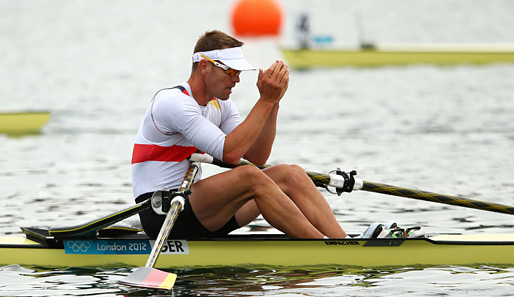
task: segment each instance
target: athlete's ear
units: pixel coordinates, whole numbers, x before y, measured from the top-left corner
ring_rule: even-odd
[[[201,74],[205,75],[210,71],[211,67],[208,65],[212,65],[207,60],[203,59],[198,62],[198,72],[199,70]]]

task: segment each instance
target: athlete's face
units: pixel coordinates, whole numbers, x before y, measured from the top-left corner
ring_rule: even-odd
[[[232,90],[235,86],[240,80],[239,73],[232,75],[225,70],[220,67],[218,67],[211,63],[211,68],[206,78],[207,85],[211,91],[213,96],[222,100],[227,100],[231,96]]]

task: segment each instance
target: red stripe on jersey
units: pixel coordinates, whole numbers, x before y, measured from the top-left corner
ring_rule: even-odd
[[[175,162],[180,162],[186,159],[198,150],[195,146],[182,146],[174,145],[170,147],[165,147],[156,145],[148,144],[135,144],[133,149],[132,164],[150,161]]]

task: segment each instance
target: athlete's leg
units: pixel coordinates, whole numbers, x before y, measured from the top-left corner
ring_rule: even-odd
[[[286,195],[295,203],[305,216],[320,232],[329,237],[334,238],[345,238],[346,234],[337,221],[330,206],[321,192],[317,189],[312,181],[301,167],[296,165],[276,165],[266,169],[263,171],[275,181]]]
[[[245,203],[236,213],[236,219],[237,223],[241,226],[245,226],[247,225],[256,219],[261,213],[255,201],[255,200],[252,199]]]
[[[255,218],[256,212],[251,204],[245,205],[249,200],[254,199],[255,204],[266,220],[274,227],[292,237],[299,238],[322,238],[323,236],[307,219],[293,201],[282,192],[276,183],[262,171],[252,166],[243,166],[204,179],[194,184],[191,189],[192,193],[189,198],[193,211],[202,224],[211,231],[215,231],[222,227],[240,209],[248,211],[247,215],[237,214],[241,221],[246,221],[250,218]]]

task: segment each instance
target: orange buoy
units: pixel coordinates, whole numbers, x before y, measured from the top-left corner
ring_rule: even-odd
[[[275,36],[279,34],[282,21],[282,8],[278,0],[237,0],[232,11],[232,24],[235,34],[239,36],[261,36],[270,35]]]

